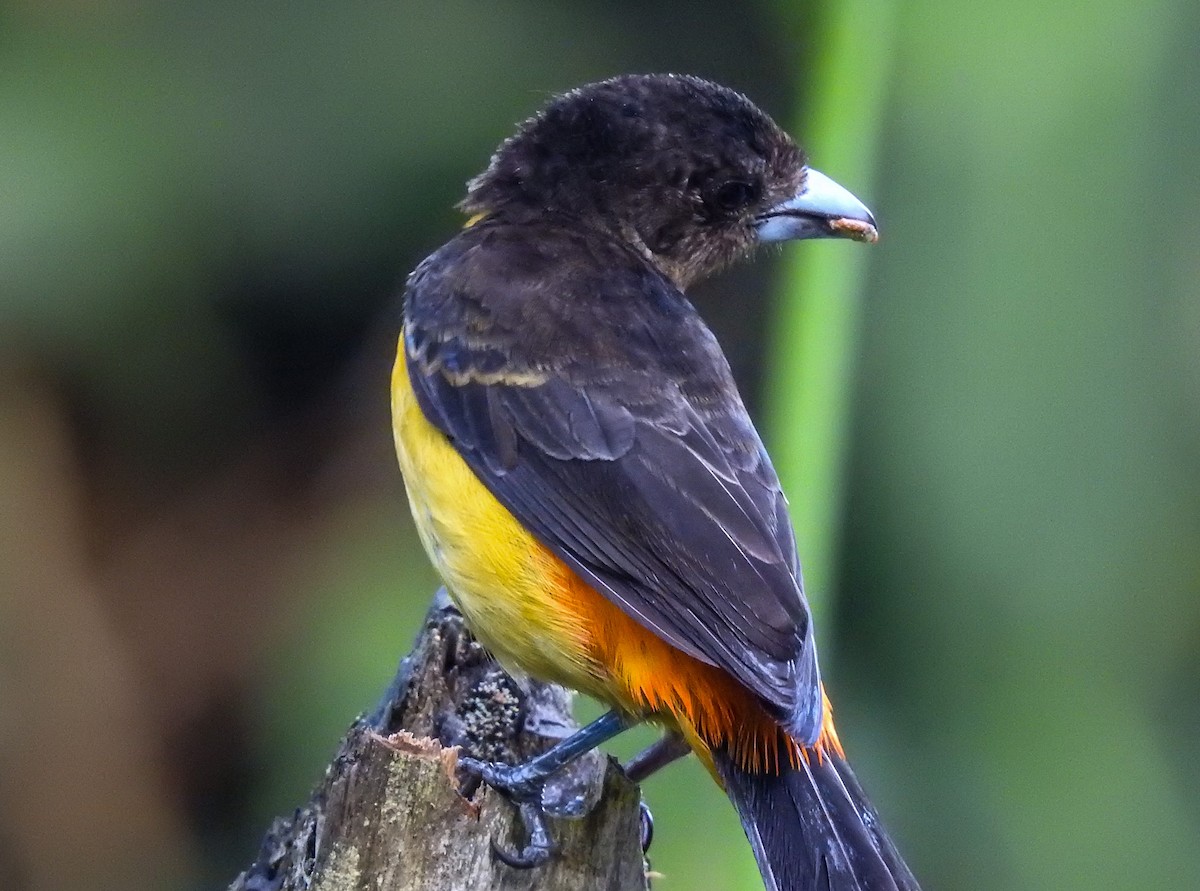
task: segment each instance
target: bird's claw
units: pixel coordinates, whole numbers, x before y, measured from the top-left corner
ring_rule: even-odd
[[[495,789],[516,805],[528,841],[524,847],[515,851],[507,849],[493,839],[490,845],[497,858],[512,868],[527,869],[545,864],[557,850],[550,835],[541,802],[544,780],[529,778],[518,766],[482,761],[468,757],[460,757],[458,764],[468,776],[468,784],[473,778],[477,785],[480,780]]]
[[[653,840],[654,832],[654,822],[653,815],[645,801],[639,802],[640,808],[640,839],[643,855],[647,853]]]
[[[491,843],[492,850],[497,858],[514,869],[529,869],[546,864],[557,850],[550,836],[543,812],[535,803],[521,803],[519,807],[519,813],[529,841],[520,851],[512,851],[504,848],[493,839]]]

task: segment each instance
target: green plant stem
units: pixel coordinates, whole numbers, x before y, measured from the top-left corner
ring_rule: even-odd
[[[766,400],[768,441],[791,506],[810,601],[818,615],[826,611],[835,586],[834,563],[840,521],[847,434],[862,290],[869,255],[863,245],[838,241],[792,246],[787,252],[770,330]],[[824,5],[819,35],[812,41],[818,55],[814,65],[801,68],[809,78],[805,119],[794,130],[808,152],[812,164],[858,194],[870,206],[892,51],[896,4],[888,0],[832,0]],[[776,7],[781,18],[794,29],[798,6],[781,0]]]

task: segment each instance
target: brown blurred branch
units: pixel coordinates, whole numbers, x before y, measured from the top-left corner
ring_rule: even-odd
[[[0,885],[40,891],[65,888],[122,889],[172,886],[186,876],[194,857],[185,823],[175,804],[143,678],[105,599],[107,592],[96,576],[85,517],[82,468],[76,451],[67,401],[52,380],[34,370],[8,364],[0,359],[0,823]]]
[[[392,685],[374,714],[360,719],[350,729],[311,800],[290,819],[277,819],[264,839],[256,861],[232,883],[230,891],[296,891],[300,889],[393,891],[555,888],[564,891],[646,889],[641,846],[638,790],[609,759],[594,751],[571,770],[565,793],[595,802],[583,819],[551,821],[561,852],[546,867],[517,871],[499,861],[491,850],[492,840],[513,848],[523,843],[513,807],[487,787],[468,800],[459,795],[455,773],[458,746],[483,759],[517,761],[541,751],[574,729],[567,691],[537,682],[519,684],[506,674],[469,635],[458,613],[440,593],[430,611],[412,653],[403,662]]]

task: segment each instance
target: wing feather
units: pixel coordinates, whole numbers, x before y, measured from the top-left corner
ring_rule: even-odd
[[[447,436],[491,492],[549,548],[637,621],[696,659],[721,667],[759,697],[802,741],[815,741],[821,718],[821,698],[815,650],[790,523],[779,482],[711,336],[684,298],[662,278],[640,273],[641,304],[672,318],[629,326],[614,340],[612,326],[598,325],[583,343],[597,355],[573,352],[508,332],[508,375],[497,374],[497,343],[480,341],[481,326],[468,316],[488,305],[487,294],[450,299],[465,278],[477,286],[490,278],[476,267],[467,276],[452,263],[424,267],[411,279],[406,297],[406,347],[410,380],[426,417]],[[536,300],[537,288],[509,278],[497,287],[496,301]],[[665,351],[661,332],[668,321],[681,343]],[[603,313],[578,297],[577,314]],[[641,330],[654,332],[642,343],[636,335]],[[493,339],[505,335],[493,324]]]

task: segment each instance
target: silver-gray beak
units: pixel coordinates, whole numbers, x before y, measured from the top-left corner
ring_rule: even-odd
[[[839,237],[868,242],[877,241],[878,235],[874,217],[865,205],[845,188],[815,169],[806,168],[806,175],[800,191],[792,197],[771,208],[756,218],[755,225],[758,240],[763,243],[802,239]]]

